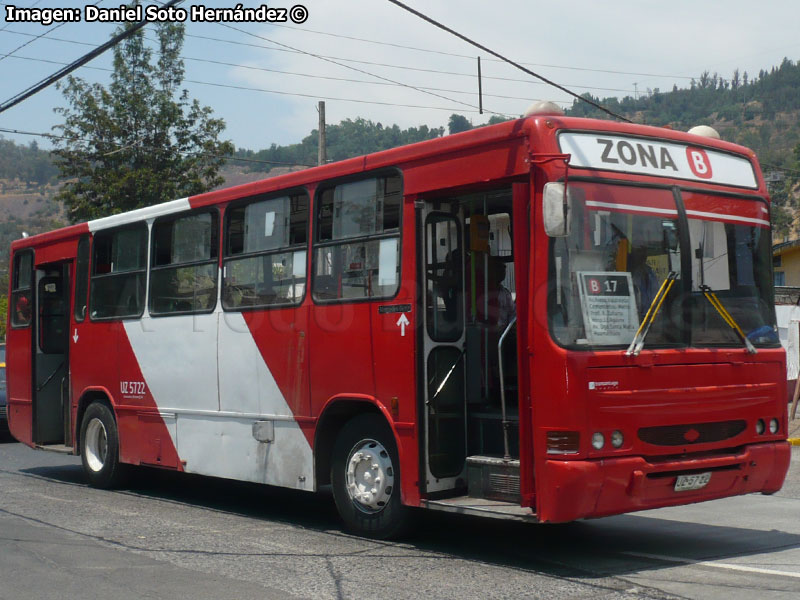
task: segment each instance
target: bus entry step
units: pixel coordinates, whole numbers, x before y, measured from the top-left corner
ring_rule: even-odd
[[[467,466],[468,496],[475,498],[481,498],[519,503],[520,496],[519,460],[490,456],[469,456],[466,460]]]

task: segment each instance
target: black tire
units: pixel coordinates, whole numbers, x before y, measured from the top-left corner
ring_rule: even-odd
[[[101,402],[94,402],[87,408],[82,421],[80,436],[80,450],[83,468],[90,485],[97,488],[110,489],[119,486],[124,478],[124,470],[119,461],[119,442],[118,431],[113,413],[107,405]]]
[[[362,536],[378,539],[396,538],[406,532],[410,522],[409,509],[402,505],[400,495],[400,473],[398,455],[394,437],[388,425],[380,416],[365,413],[350,420],[341,430],[334,445],[332,458],[331,479],[334,498],[337,509],[348,530]],[[376,473],[375,486],[379,493],[373,494],[362,485],[371,477],[365,472]],[[354,494],[361,496],[361,500],[355,498]],[[360,453],[362,458],[355,457]]]

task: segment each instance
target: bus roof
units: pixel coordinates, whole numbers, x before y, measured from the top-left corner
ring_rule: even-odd
[[[193,196],[102,218],[40,234],[12,242],[13,249],[52,243],[102,229],[228,201],[239,198],[303,186],[383,168],[396,167],[402,168],[407,164],[483,145],[529,137],[536,152],[558,152],[557,132],[568,130],[602,132],[626,136],[658,139],[708,148],[742,156],[752,163],[757,174],[758,192],[765,193],[763,179],[758,169],[755,153],[746,147],[724,141],[673,130],[668,128],[603,120],[540,114],[501,123],[340,161]]]

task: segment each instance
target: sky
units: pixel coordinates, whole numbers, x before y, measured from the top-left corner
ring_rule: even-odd
[[[387,125],[445,127],[452,112],[462,114],[477,126],[496,114],[519,117],[534,100],[550,100],[569,107],[572,98],[384,0],[304,0],[307,18],[303,23],[187,23],[184,51],[188,92],[226,122],[224,137],[239,147],[255,150],[298,142],[318,126],[317,102],[324,99],[328,124],[361,117]],[[705,70],[729,79],[736,68],[751,75],[780,64],[784,57],[800,60],[800,39],[797,35],[800,5],[796,0],[765,0],[756,8],[752,0],[635,0],[548,2],[533,0],[406,0],[407,4],[464,35],[579,94],[589,92],[598,97],[643,95],[650,91],[686,87]],[[107,40],[118,24],[111,23],[69,23],[47,26],[6,21],[6,4],[21,7],[86,7],[85,3],[53,0],[0,0],[0,102],[4,102]],[[66,103],[54,85],[0,115],[0,129],[48,133],[61,119],[52,109]],[[111,51],[73,73],[89,82],[108,83]],[[50,147],[46,138],[0,132],[3,137],[27,144],[34,139],[43,147]],[[478,112],[477,57],[481,60],[484,114]],[[207,0],[205,7],[235,8],[236,1]],[[290,9],[297,0],[277,0],[268,7]],[[100,0],[99,7],[119,7],[121,0]],[[258,7],[260,2],[245,1],[243,6]],[[201,3],[184,0],[184,9]],[[152,25],[145,35],[152,40]]]

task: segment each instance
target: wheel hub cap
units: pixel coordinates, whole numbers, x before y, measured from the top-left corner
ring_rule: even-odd
[[[392,461],[388,452],[381,444],[374,440],[363,440],[354,446],[350,453],[346,466],[346,485],[349,496],[356,506],[365,512],[378,512],[384,509],[390,498],[393,488],[394,477]]]
[[[100,471],[103,467],[105,463],[107,455],[107,434],[106,429],[101,420],[94,418],[88,425],[86,431],[85,449],[88,466],[94,471]]]

